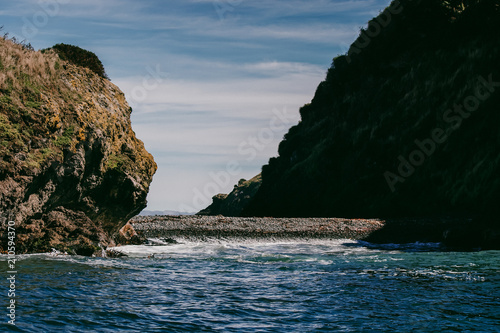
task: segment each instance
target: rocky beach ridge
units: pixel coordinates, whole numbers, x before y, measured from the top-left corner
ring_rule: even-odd
[[[147,239],[156,239],[166,243],[173,243],[187,241],[214,242],[225,241],[247,241],[251,240],[268,241],[331,239],[343,239],[362,240],[377,244],[394,243],[441,243],[449,249],[493,249],[500,236],[490,230],[478,229],[474,220],[466,218],[438,218],[375,219],[315,218],[228,217],[219,216],[136,216],[130,222],[138,234]]]

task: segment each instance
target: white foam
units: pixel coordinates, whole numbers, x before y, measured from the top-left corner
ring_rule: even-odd
[[[234,240],[219,240],[210,242],[190,241],[184,241],[181,243],[172,244],[156,239],[152,239],[150,245],[130,245],[115,247],[108,249],[122,253],[130,257],[185,257],[189,256],[200,257],[218,256],[222,255],[226,258],[230,258],[231,254],[237,253],[239,257],[258,256],[265,258],[267,256],[274,257],[278,255],[285,258],[289,255],[299,255],[303,254],[309,257],[316,255],[334,255],[339,254],[341,255],[371,253],[375,251],[361,246],[356,246],[357,242],[352,240],[345,239],[339,240],[313,240],[301,241],[283,240],[271,242],[267,240],[246,240],[242,242]]]

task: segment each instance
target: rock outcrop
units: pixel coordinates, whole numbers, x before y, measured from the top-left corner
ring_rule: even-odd
[[[101,252],[100,247],[115,245],[114,237],[129,219],[141,211],[146,205],[146,197],[157,165],[132,130],[130,119],[131,110],[119,88],[106,79],[89,70],[61,60],[54,51],[36,52],[5,39],[0,39],[0,220],[2,239],[0,250],[6,251],[6,230],[8,221],[15,221],[17,253],[49,251],[53,248],[70,253],[87,255]]]
[[[234,216],[240,216],[242,211],[255,195],[261,184],[262,179],[260,174],[249,180],[241,179],[239,182],[229,194],[218,194],[213,197],[211,205],[197,213],[196,215],[219,215],[236,217]]]

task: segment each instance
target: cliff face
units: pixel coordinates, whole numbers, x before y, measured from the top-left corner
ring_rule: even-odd
[[[479,0],[470,1],[403,0],[395,2],[368,25],[346,55],[335,58],[325,80],[319,84],[312,102],[300,108],[301,122],[289,130],[279,147],[279,157],[271,159],[262,170],[262,185],[253,200],[243,211],[245,216],[304,217],[375,217],[455,215],[468,216],[483,215],[498,221],[497,201],[500,196],[500,139],[498,106],[500,102],[500,46],[498,36],[500,25],[500,6],[497,1]]]
[[[115,85],[88,69],[76,66],[62,60],[53,52],[35,52],[0,38],[0,216],[3,236],[8,221],[16,221],[17,253],[49,251],[53,248],[79,254],[91,254],[100,250],[98,246],[114,245],[113,237],[126,222],[146,206],[146,197],[156,166],[152,156],[146,151],[142,142],[136,138],[130,123],[131,110],[123,94]],[[1,247],[4,252],[6,243],[3,237]]]

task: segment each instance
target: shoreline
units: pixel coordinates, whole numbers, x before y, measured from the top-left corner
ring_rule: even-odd
[[[133,227],[143,238],[152,239],[162,239],[174,243],[180,239],[187,239],[199,241],[228,240],[236,240],[248,239],[274,241],[297,239],[347,239],[365,241],[376,244],[402,244],[419,242],[424,243],[441,243],[451,250],[477,250],[498,249],[498,230],[490,230],[477,225],[472,218],[425,218],[381,219],[314,218],[225,217],[220,215],[216,216],[169,216],[157,215],[155,216],[137,216],[130,220]]]
[[[204,239],[295,239],[299,238],[308,239],[361,239],[383,227],[383,222],[375,219],[371,220],[365,219],[317,218],[306,219],[300,218],[266,218],[244,217],[226,217],[220,216],[143,216],[135,217],[130,221],[136,231],[147,238],[167,238],[174,239],[178,237],[203,240]]]

